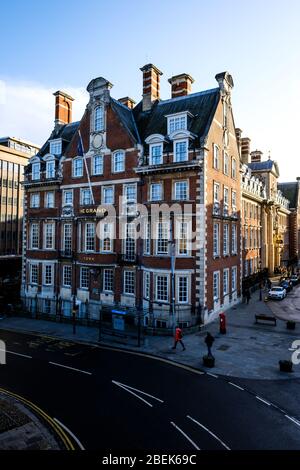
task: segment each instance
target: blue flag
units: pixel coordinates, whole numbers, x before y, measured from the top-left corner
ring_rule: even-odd
[[[84,154],[83,145],[80,133],[79,132],[79,137],[77,145],[77,155],[79,156],[83,156]]]

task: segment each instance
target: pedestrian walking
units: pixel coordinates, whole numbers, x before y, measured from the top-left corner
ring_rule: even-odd
[[[207,346],[208,352],[208,356],[213,357],[211,350],[214,340],[214,337],[208,332],[205,338],[205,342]]]
[[[250,290],[248,288],[246,291],[246,299],[248,305],[251,298]]]
[[[172,349],[176,349],[176,348],[178,341],[181,344],[183,352],[185,349],[185,347],[183,342],[182,339],[183,336],[182,329],[177,326],[175,332],[175,338],[174,347],[173,345]]]

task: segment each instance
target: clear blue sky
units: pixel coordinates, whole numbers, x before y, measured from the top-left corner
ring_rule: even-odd
[[[85,88],[89,81],[96,76],[103,76],[115,84],[111,94],[117,98],[128,95],[139,101],[142,91],[140,67],[151,61],[164,73],[162,79],[162,98],[168,98],[170,93],[167,79],[172,75],[184,72],[190,73],[194,77],[193,92],[217,86],[214,77],[216,73],[227,70],[232,74],[235,84],[233,99],[235,122],[252,141],[254,150],[257,146],[267,154],[270,149],[272,157],[280,163],[282,179],[294,179],[296,175],[300,176],[300,157],[291,132],[298,134],[298,112],[300,93],[300,0],[253,0],[248,2],[239,0],[155,0],[149,1],[55,0],[43,2],[31,0],[25,1],[10,0],[1,3],[1,23],[0,34],[1,54],[0,80],[7,86],[15,86],[18,90],[9,89],[6,96],[11,100],[20,100],[21,87],[25,95],[32,88],[32,106],[39,106],[39,100],[34,98],[34,89],[54,91],[59,88],[70,90]],[[11,134],[42,143],[52,128],[53,96],[50,101],[43,105],[40,112],[46,113],[39,126],[29,120],[29,105],[17,108],[18,114],[24,112],[25,127],[19,119],[5,119],[8,100],[0,100],[0,135]],[[79,101],[78,117],[83,110],[83,101]]]

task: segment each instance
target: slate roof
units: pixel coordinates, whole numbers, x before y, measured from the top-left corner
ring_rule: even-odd
[[[274,162],[271,160],[266,160],[268,161],[257,162],[253,162],[248,164],[248,166],[251,170],[256,171],[272,170]]]
[[[297,207],[299,194],[297,193],[299,192],[298,185],[298,181],[294,181],[296,182],[278,183],[278,188],[282,193],[290,202],[290,208],[292,209],[296,209]]]
[[[49,152],[49,148],[50,146],[49,141],[53,139],[61,138],[62,140],[62,154],[66,153],[67,148],[78,128],[80,124],[80,121],[76,121],[78,122],[73,122],[69,124],[66,124],[53,131],[45,143],[41,148],[38,154],[38,156],[43,156]]]
[[[188,111],[194,116],[188,122],[188,130],[197,135],[198,139],[203,142],[207,135],[214,115],[220,98],[220,92],[219,88],[209,90],[163,101],[156,102],[150,111],[142,112],[142,101],[135,107],[133,111],[142,141],[144,141],[149,135],[157,133],[167,136],[167,122],[166,115]]]
[[[130,109],[125,105],[114,99],[111,99],[111,103],[112,109],[116,112],[124,126],[129,132],[136,142],[141,143],[140,138],[132,110]]]

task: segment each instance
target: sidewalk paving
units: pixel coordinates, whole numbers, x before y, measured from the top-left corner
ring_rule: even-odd
[[[289,349],[293,341],[300,338],[300,311],[292,310],[284,306],[291,302],[300,307],[300,285],[288,295],[287,301],[279,302],[269,302],[259,301],[259,291],[253,293],[249,305],[242,303],[226,312],[227,322],[227,335],[219,334],[219,324],[218,320],[207,325],[199,332],[192,334],[186,334],[183,338],[186,348],[183,352],[179,344],[176,350],[172,350],[173,340],[170,336],[145,336],[145,340],[141,347],[117,343],[109,338],[104,340],[99,344],[108,345],[143,352],[162,357],[166,359],[220,375],[250,379],[275,380],[300,378],[300,366],[294,365],[294,371],[290,373],[280,372],[278,362],[283,359],[290,360],[292,353]],[[98,329],[94,327],[77,326],[75,336],[72,332],[72,325],[47,321],[15,317],[11,317],[0,320],[0,338],[2,329],[35,333],[68,340],[81,341],[98,345]],[[207,331],[211,332],[215,338],[213,346],[213,352],[216,361],[214,369],[206,369],[202,364],[202,356],[206,354],[206,347],[204,340]],[[260,324],[254,324],[255,314],[272,314],[273,310],[277,318],[277,326]],[[286,330],[286,321],[292,316],[299,323],[294,331]],[[261,298],[264,299],[264,291]]]
[[[60,447],[53,436],[46,427],[30,410],[17,400],[6,395],[0,392],[0,450],[60,450]]]

